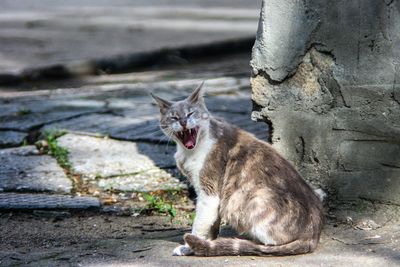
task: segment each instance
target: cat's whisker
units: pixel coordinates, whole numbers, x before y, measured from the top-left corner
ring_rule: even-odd
[[[158,145],[156,146],[160,145],[161,142],[165,142],[163,141],[167,139],[168,141],[168,137],[167,136],[163,136],[157,143],[156,145]]]
[[[146,137],[156,134],[160,132],[162,132],[162,130],[160,129],[155,131],[145,134],[147,135],[143,135]]]
[[[168,137],[168,140],[166,146],[166,150],[168,150],[168,148],[169,144],[172,139],[172,135],[174,134],[172,131],[171,133]]]
[[[163,139],[159,140],[160,141],[156,144],[158,145],[163,141],[166,139],[167,139],[167,145],[172,138],[172,135],[175,133],[171,130],[167,129],[165,130],[164,131],[165,135],[164,135]]]

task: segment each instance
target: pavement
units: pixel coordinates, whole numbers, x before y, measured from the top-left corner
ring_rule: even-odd
[[[203,79],[206,83],[205,88],[209,96],[207,102],[211,111],[217,116],[223,117],[265,139],[267,135],[266,125],[250,121],[251,106],[249,82],[246,76],[232,76],[228,73],[219,75],[214,78],[206,77],[198,79],[196,69],[207,64],[201,62],[191,71],[185,66],[185,78],[166,80],[158,72],[134,73],[117,76],[124,82],[104,82],[104,77],[95,77],[104,83],[94,85],[89,83],[77,88],[64,88],[27,91],[4,89],[0,94],[0,142],[1,146],[0,157],[4,163],[0,168],[0,189],[3,195],[18,193],[22,196],[43,197],[47,194],[74,194],[77,201],[84,196],[75,196],[84,193],[82,188],[91,187],[93,191],[115,191],[120,193],[137,192],[150,192],[160,190],[180,190],[188,187],[181,176],[172,175],[177,172],[173,156],[175,148],[160,131],[158,124],[159,111],[148,94],[152,92],[169,99],[177,99],[189,94]],[[48,139],[51,134],[60,136],[55,140],[57,149],[66,151],[66,158],[59,158],[57,151],[45,150],[53,144]],[[142,76],[148,77],[153,76],[151,82],[133,82],[127,83],[126,79],[138,79]],[[12,208],[3,198],[2,206]],[[179,73],[179,70],[169,70],[170,76],[174,72]],[[194,77],[188,77],[190,72],[195,73]],[[225,64],[230,64],[232,60],[226,60]]]
[[[400,223],[392,206],[368,202],[362,207],[327,205],[327,220],[318,250],[312,254],[290,257],[221,257],[217,258],[171,257],[172,249],[182,242],[182,235],[190,230],[194,207],[193,193],[173,160],[175,145],[164,136],[158,126],[158,109],[149,96],[150,92],[169,99],[180,99],[190,93],[200,82],[205,81],[206,102],[211,113],[253,133],[260,139],[269,140],[267,123],[251,121],[250,52],[231,51],[224,54],[161,66],[147,66],[137,71],[113,74],[100,73],[63,79],[28,81],[14,85],[0,85],[0,226],[0,266],[202,266],[206,264],[210,266],[339,266],[399,266]],[[254,34],[257,26],[258,3],[239,1],[135,1],[135,7],[127,0],[113,1],[112,5],[106,1],[71,1],[55,5],[53,1],[6,1],[0,3],[1,39],[6,41],[0,43],[0,73],[16,73],[29,67],[33,68],[56,64],[67,65],[76,60],[95,58],[99,59],[118,54],[143,53],[168,46],[191,47],[199,41],[210,44]],[[223,235],[233,235],[225,225]]]

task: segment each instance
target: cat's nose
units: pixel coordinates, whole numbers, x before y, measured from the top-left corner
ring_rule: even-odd
[[[181,126],[184,127],[186,127],[187,123],[187,121],[185,120],[181,120],[179,121]]]

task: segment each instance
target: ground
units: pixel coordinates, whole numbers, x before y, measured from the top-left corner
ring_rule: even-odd
[[[36,212],[31,214],[10,212],[3,212],[0,217],[0,228],[0,266],[205,266],[312,266],[398,266],[400,260],[399,251],[400,229],[398,221],[386,221],[386,224],[379,225],[366,220],[360,220],[361,223],[352,222],[350,217],[342,221],[337,218],[330,218],[324,228],[318,249],[312,254],[284,257],[213,257],[209,258],[199,257],[180,257],[172,256],[172,251],[182,240],[182,235],[190,230],[189,225],[176,222],[165,216],[121,216],[102,214],[95,212],[68,213]],[[229,236],[233,233],[224,227],[222,233]]]
[[[336,266],[340,265],[395,266],[400,264],[399,249],[400,230],[396,207],[365,202],[354,205],[330,202],[325,205],[326,221],[318,249],[312,254],[288,257],[224,257],[212,258],[172,256],[172,250],[181,243],[183,234],[189,232],[194,216],[195,196],[185,178],[177,170],[173,157],[175,144],[163,136],[158,126],[158,110],[148,93],[152,92],[168,99],[179,99],[187,95],[204,80],[207,106],[213,115],[221,117],[267,141],[269,137],[267,123],[251,121],[249,52],[243,53],[233,50],[223,56],[215,56],[189,61],[174,59],[175,64],[147,66],[139,71],[62,79],[26,81],[18,84],[1,84],[0,90],[0,266],[266,266]],[[118,1],[106,19],[101,11],[111,8],[106,4],[86,0],[78,2],[84,7],[75,13],[76,21],[69,16],[76,1],[60,6],[51,5],[46,1],[29,5],[22,1],[3,1],[0,18],[10,28],[2,28],[0,36],[7,36],[7,42],[0,42],[1,53],[0,78],[5,78],[7,73],[48,64],[68,63],[72,60],[143,51],[174,45],[190,45],[199,40],[212,43],[229,38],[246,38],[253,27],[255,32],[258,4],[247,5],[237,0],[228,3],[236,8],[220,17],[204,8],[204,4],[226,7],[228,1],[137,1],[138,10],[145,22],[153,21],[154,17],[161,16],[164,30],[146,23],[138,36],[149,38],[131,48],[124,41],[134,43],[137,38],[127,37],[125,33],[137,22],[127,19],[126,0]],[[124,15],[127,22],[120,25],[113,38],[122,38],[110,53],[103,41],[107,39],[112,22]],[[70,49],[74,42],[66,43],[60,42],[60,27],[68,26],[63,34],[79,41],[80,49]],[[166,4],[183,5],[178,17],[171,16]],[[104,26],[96,29],[91,21],[84,20],[86,15],[100,19]],[[73,27],[92,32],[96,38],[77,38],[83,33]],[[176,19],[188,23],[179,30],[173,28]],[[221,235],[232,236],[233,232],[225,224]],[[196,34],[186,26],[199,22]],[[203,26],[217,21],[219,26],[212,28]],[[45,31],[54,33],[46,39]],[[158,44],[147,48],[146,43]],[[37,43],[45,44],[34,49]]]

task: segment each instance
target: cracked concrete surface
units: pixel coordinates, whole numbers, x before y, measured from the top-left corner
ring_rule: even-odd
[[[395,96],[400,90],[399,77],[399,38],[397,34],[400,28],[398,1],[388,5],[380,1],[346,2],[310,1],[302,2],[290,1],[286,4],[273,0],[265,0],[260,20],[258,35],[253,51],[252,66],[253,70],[252,85],[252,99],[257,105],[252,117],[267,121],[273,130],[272,142],[275,147],[295,164],[303,176],[312,183],[327,190],[332,200],[343,202],[373,201],[396,205],[400,205],[400,172],[398,167],[400,163],[400,126],[400,109]],[[266,11],[277,10],[276,15],[286,11],[287,5],[292,5],[298,14],[294,16],[285,16],[275,19],[266,15]],[[291,38],[299,39],[287,45],[279,45]],[[314,22],[318,22],[318,27],[314,27]],[[292,43],[300,47],[292,48]],[[300,27],[290,25],[306,25]],[[284,25],[286,31],[281,30]],[[276,56],[282,54],[286,57]]]
[[[5,191],[24,192],[22,191],[35,192],[43,192],[62,193],[67,194],[71,192],[72,186],[72,181],[68,179],[63,170],[52,157],[45,155],[40,155],[37,149],[33,146],[27,146],[23,147],[4,149],[0,150],[0,159],[1,163],[0,170],[0,192]]]

